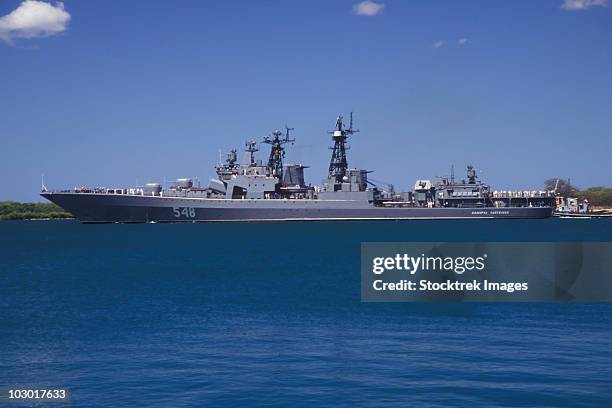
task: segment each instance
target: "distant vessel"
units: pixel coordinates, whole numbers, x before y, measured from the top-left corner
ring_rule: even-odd
[[[492,191],[488,185],[479,181],[472,165],[467,167],[467,180],[456,181],[453,175],[432,180],[417,180],[413,191],[396,193],[390,184],[385,190],[368,179],[369,170],[349,168],[346,154],[348,137],[356,133],[351,112],[349,126],[345,126],[343,117],[339,116],[331,133],[333,143],[327,177],[319,187],[305,184],[304,169],[308,167],[300,164],[284,164],[285,144],[295,142],[290,136],[291,127],[282,132],[277,130],[262,141],[271,147],[267,163],[255,159],[255,153],[259,150],[256,141],[246,141],[243,164],[238,164],[236,149],[230,151],[225,162],[216,166],[217,178],[211,179],[207,188],[195,186],[192,179],[184,178],[176,180],[171,187],[164,189],[158,182],[131,188],[76,188],[72,190],[50,191],[43,187],[42,196],[67,210],[84,223],[105,222],[186,222],[211,221],[332,220],[373,220],[491,218],[546,218],[552,215],[555,202],[554,193],[547,191]]]

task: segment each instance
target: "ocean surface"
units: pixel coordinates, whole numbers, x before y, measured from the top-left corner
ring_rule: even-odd
[[[508,220],[240,223],[108,225],[82,225],[72,221],[30,221],[0,222],[0,387],[67,387],[71,394],[69,406],[100,407],[160,406],[167,407],[267,405],[272,406],[525,406],[612,406],[612,303],[361,303],[360,298],[360,243],[370,241],[612,241],[612,219],[550,219],[546,220]]]

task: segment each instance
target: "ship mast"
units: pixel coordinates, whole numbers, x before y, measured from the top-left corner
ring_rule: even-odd
[[[334,146],[329,148],[332,150],[332,156],[330,162],[328,176],[330,179],[334,179],[336,183],[342,183],[344,177],[345,177],[348,166],[346,155],[346,151],[349,147],[345,145],[349,136],[359,131],[353,129],[353,116],[351,111],[350,116],[350,121],[348,129],[344,128],[343,116],[341,115],[337,118],[335,131],[331,132],[334,143]]]
[[[294,128],[285,127],[285,133],[283,138],[280,137],[284,135],[280,130],[276,130],[273,132],[271,137],[269,136],[264,137],[263,143],[270,144],[271,148],[268,164],[268,166],[273,176],[277,176],[279,179],[283,179],[283,159],[285,154],[283,145],[290,142],[293,143],[296,139],[290,139],[289,133]]]

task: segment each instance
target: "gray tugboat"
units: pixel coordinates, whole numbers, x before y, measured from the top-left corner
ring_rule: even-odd
[[[384,189],[368,180],[369,170],[349,168],[346,154],[348,137],[355,133],[351,113],[349,127],[345,126],[343,116],[338,116],[332,136],[333,146],[327,177],[320,186],[306,185],[303,171],[308,167],[298,164],[284,164],[285,144],[293,142],[288,128],[283,132],[276,130],[262,141],[271,147],[267,163],[256,160],[257,142],[246,141],[243,164],[238,163],[236,149],[230,151],[225,162],[216,167],[217,178],[211,179],[207,188],[195,186],[192,179],[179,179],[170,187],[165,189],[159,184],[153,183],[131,188],[76,188],[72,190],[48,191],[44,186],[41,195],[72,213],[83,223],[112,222],[169,222],[236,221],[325,220],[373,220],[499,218],[545,218],[552,215],[556,199],[551,191],[492,191],[488,185],[479,181],[475,169],[468,165],[467,179],[457,182],[453,176],[427,180],[417,180],[413,191],[396,192],[392,185]]]

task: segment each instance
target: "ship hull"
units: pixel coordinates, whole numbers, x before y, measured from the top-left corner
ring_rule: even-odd
[[[82,223],[106,223],[183,222],[240,221],[337,220],[399,220],[408,219],[525,218],[546,218],[552,216],[553,208],[545,207],[466,208],[389,208],[377,207],[357,201],[333,200],[240,200],[147,196],[114,195],[79,193],[41,193],[43,197],[55,203],[71,213]]]

